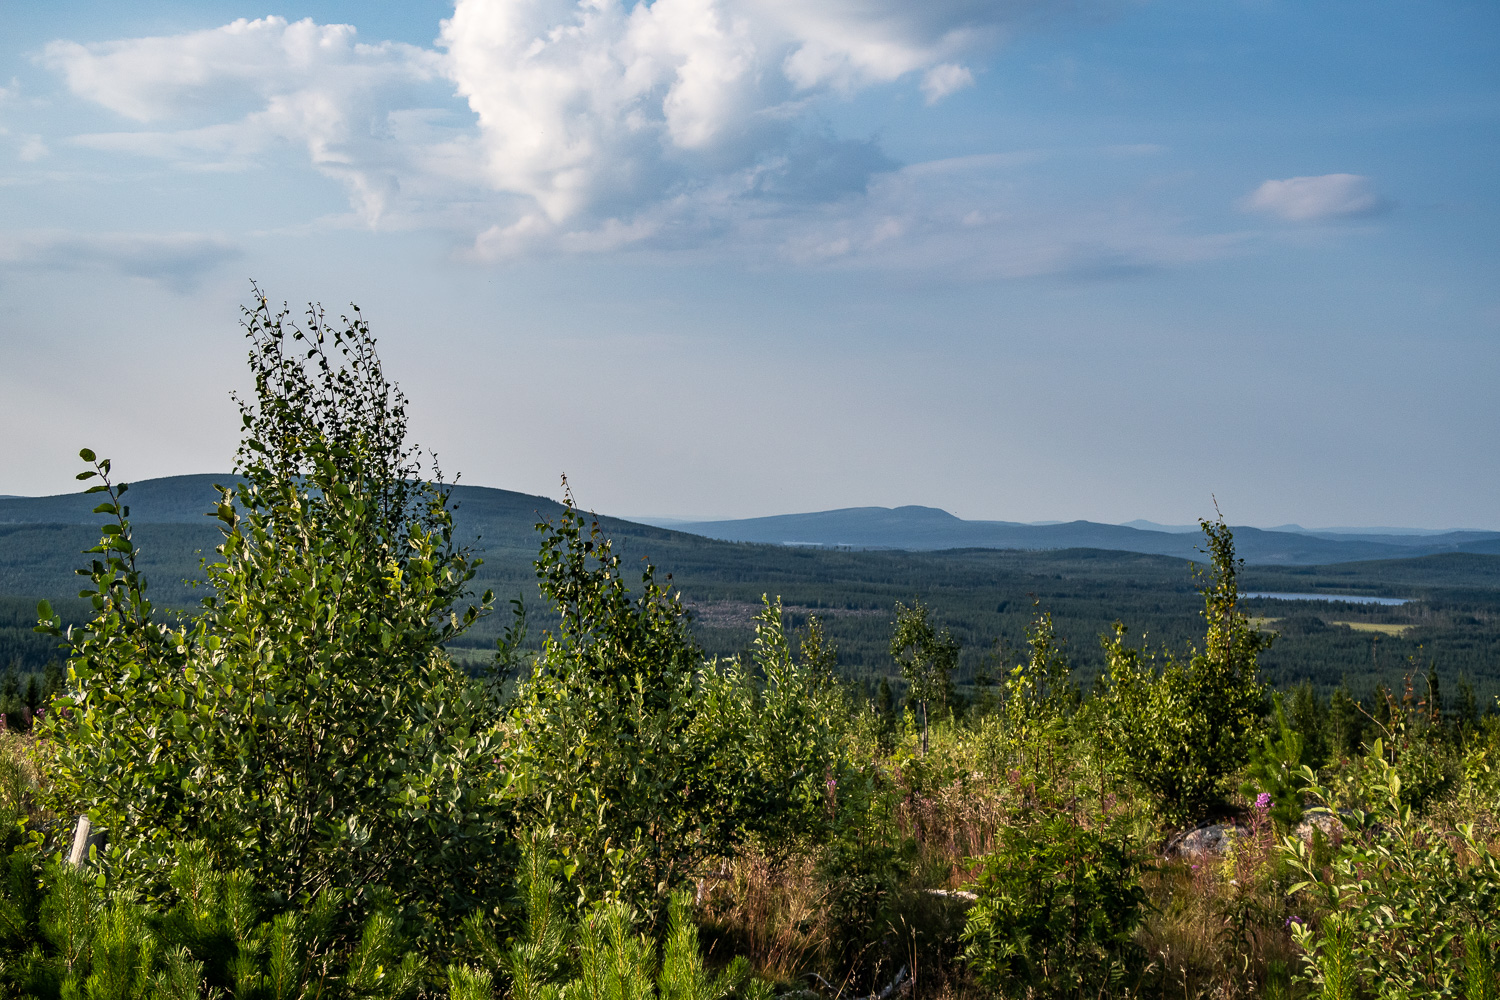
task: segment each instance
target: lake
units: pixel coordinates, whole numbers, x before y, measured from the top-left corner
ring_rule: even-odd
[[[1242,592],[1240,596],[1244,598],[1255,598],[1294,601],[1342,602],[1388,606],[1397,606],[1409,603],[1410,599],[1353,595],[1269,592]]]

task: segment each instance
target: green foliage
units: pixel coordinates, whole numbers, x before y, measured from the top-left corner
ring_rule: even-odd
[[[498,965],[509,976],[513,1000],[543,1000],[548,984],[556,981],[567,967],[570,930],[550,863],[535,838],[526,849],[519,887],[525,903],[525,921],[509,950],[500,956]],[[475,940],[484,940],[483,935],[475,934]],[[487,950],[493,953],[496,949],[491,945]]]
[[[1262,744],[1252,752],[1250,764],[1246,770],[1245,793],[1252,794],[1259,792],[1268,793],[1273,801],[1270,814],[1278,830],[1284,833],[1297,825],[1302,819],[1303,768],[1311,765],[1312,761],[1303,737],[1292,729],[1284,710],[1282,697],[1278,694],[1273,699],[1273,728],[1262,736]]]
[[[721,756],[723,787],[729,792],[723,803],[743,831],[774,852],[782,852],[827,838],[837,812],[841,786],[850,772],[844,738],[850,710],[834,674],[833,650],[822,642],[821,629],[815,628],[794,657],[783,628],[783,610],[779,599],[773,602],[763,596],[749,663],[739,658],[722,670],[707,669],[699,678],[706,707],[702,723],[727,741]]]
[[[69,693],[45,724],[58,749],[53,772],[57,800],[110,830],[109,873],[119,884],[157,892],[179,843],[202,841],[218,867],[249,872],[276,910],[342,887],[357,905],[381,882],[403,885],[403,908],[435,917],[438,930],[455,922],[504,866],[506,816],[491,766],[494,739],[484,700],[441,649],[482,614],[490,600],[455,614],[473,572],[471,559],[455,545],[444,489],[422,480],[415,450],[405,443],[405,398],[383,377],[368,328],[359,317],[334,327],[314,308],[304,331],[259,299],[246,314],[256,397],[241,403],[244,433],[236,465],[242,481],[216,507],[223,542],[206,571],[212,590],[194,619],[175,622],[152,607],[132,539],[124,486],[111,483],[108,461],[83,452],[109,518],[87,575],[95,620],[70,632]],[[41,628],[57,633],[60,622],[43,606]]]
[[[43,866],[33,850],[16,851],[7,858],[8,875],[0,889],[0,912],[6,919],[0,942],[0,985],[8,996],[102,1000],[177,1000],[229,994],[254,1000],[310,1000],[314,998],[395,998],[411,996],[420,985],[424,966],[414,951],[406,951],[402,925],[387,899],[378,902],[349,934],[339,933],[337,892],[322,893],[305,906],[262,921],[259,901],[247,872],[217,873],[202,844],[182,846],[170,874],[170,893],[153,903],[143,902],[128,888],[101,888],[100,879],[55,860]]]
[[[1285,716],[1291,730],[1299,736],[1302,742],[1301,762],[1316,770],[1329,763],[1333,756],[1330,704],[1320,696],[1308,681],[1304,681],[1292,690],[1285,709]]]
[[[1047,791],[1073,774],[1089,725],[1074,715],[1082,705],[1061,640],[1056,634],[1050,614],[1038,612],[1027,631],[1028,658],[1009,671],[1001,713],[986,721],[982,716],[977,728],[986,747],[986,767],[996,773],[1010,774],[1012,782]],[[1085,714],[1095,714],[1093,706],[1089,706]],[[1035,795],[1027,795],[1027,801],[1035,803]]]
[[[1299,944],[1304,949],[1304,959],[1309,971],[1306,979],[1317,989],[1320,1000],[1355,1000],[1359,988],[1360,974],[1355,953],[1356,928],[1353,921],[1343,914],[1333,913],[1325,919],[1319,935],[1315,936],[1296,925]]]
[[[715,977],[706,970],[688,893],[676,893],[670,898],[659,962],[656,942],[638,931],[630,908],[619,902],[600,904],[575,923],[567,918],[559,883],[553,875],[558,863],[547,858],[540,839],[528,843],[523,869],[523,910],[521,925],[508,948],[502,948],[478,913],[466,920],[466,935],[479,965],[450,964],[447,974],[451,1000],[493,997],[496,978],[508,983],[511,1000],[722,1000],[747,986],[750,970],[744,959],[737,959]],[[760,992],[755,988],[745,991],[747,998]]]
[[[873,766],[845,768],[836,788],[837,798],[831,834],[817,853],[816,881],[830,930],[826,948],[835,968],[849,969],[856,977],[883,958],[880,947],[900,918],[901,891],[914,869],[914,844],[901,830],[896,819],[899,794],[886,775]]]
[[[1124,772],[1160,799],[1168,817],[1181,822],[1201,816],[1222,800],[1226,783],[1248,761],[1264,706],[1264,689],[1258,677],[1257,658],[1273,638],[1259,631],[1239,608],[1237,577],[1240,565],[1234,556],[1231,533],[1222,521],[1213,523],[1201,521],[1213,563],[1202,591],[1207,632],[1204,652],[1194,653],[1186,664],[1172,659],[1158,670],[1143,650],[1126,645],[1126,628],[1117,622],[1114,637],[1103,640],[1109,672],[1101,697],[1105,725],[1104,736]]]
[[[1324,914],[1320,930],[1307,923],[1294,925],[1293,933],[1307,957],[1307,978],[1324,990],[1353,991],[1356,982],[1387,995],[1419,998],[1456,996],[1465,976],[1478,976],[1480,967],[1470,960],[1465,935],[1489,948],[1500,933],[1500,859],[1472,825],[1446,831],[1419,820],[1412,806],[1403,799],[1403,783],[1396,766],[1387,761],[1382,741],[1375,741],[1352,793],[1368,807],[1347,809],[1341,814],[1347,830],[1325,865],[1302,840],[1287,838],[1281,853],[1302,879],[1291,888]],[[1306,793],[1327,805],[1337,804],[1336,795],[1305,768]]]
[[[1495,942],[1478,927],[1470,927],[1464,933],[1464,997],[1468,1000],[1500,1000],[1500,975],[1497,971]]]
[[[1419,812],[1449,795],[1457,785],[1460,777],[1460,765],[1457,752],[1437,713],[1432,711],[1428,704],[1416,700],[1409,677],[1401,698],[1387,691],[1381,715],[1385,721],[1379,728],[1382,744],[1401,781],[1402,801]]]
[[[1331,754],[1341,758],[1350,758],[1360,753],[1366,745],[1371,725],[1371,721],[1345,686],[1341,686],[1330,695],[1329,714],[1329,726],[1331,733]]]
[[[690,875],[700,851],[718,852],[732,832],[731,821],[717,810],[718,793],[711,765],[716,746],[703,744],[704,726],[695,725],[698,654],[688,635],[680,600],[656,583],[651,566],[646,566],[639,597],[628,592],[607,538],[570,505],[557,523],[538,526],[545,532],[537,567],[544,595],[554,603],[562,624],[546,638],[529,676],[522,678],[509,718],[515,737],[510,759],[518,802],[531,823],[554,831],[562,855],[581,867],[578,879],[585,892],[616,898],[653,900]]]
[[[910,697],[918,704],[921,716],[923,754],[928,750],[929,702],[946,705],[952,696],[952,672],[956,665],[961,647],[946,628],[936,629],[929,620],[929,608],[918,599],[909,608],[898,601],[896,605],[897,618],[892,627],[890,650],[909,686]]]
[[[1071,816],[1055,814],[1028,828],[1007,827],[995,852],[985,858],[976,886],[978,896],[963,931],[964,959],[983,986],[1009,996],[1026,989],[1047,997],[1096,996],[1113,991],[1138,976],[1144,961],[1133,938],[1145,914],[1146,896],[1140,882],[1141,859],[1121,842],[1081,826]]]
[[[1027,632],[1029,654],[1027,661],[1015,667],[1007,680],[1005,705],[1007,721],[1012,728],[1045,727],[1061,718],[1079,705],[1080,695],[1071,678],[1071,669],[1060,639],[1056,634],[1050,612],[1042,612],[1035,617]]]
[[[578,867],[574,880],[586,898],[620,900],[658,914],[672,892],[753,835],[786,845],[827,825],[828,782],[836,784],[842,767],[840,736],[848,711],[830,673],[829,650],[818,642],[803,645],[812,661],[794,659],[783,630],[781,607],[767,601],[758,623],[752,664],[707,664],[690,638],[680,599],[657,582],[648,564],[636,595],[626,588],[609,539],[570,504],[558,522],[545,525],[538,571],[543,591],[558,612],[560,628],[546,637],[529,675],[522,679],[511,711],[513,792],[531,824],[552,834],[560,854]]]

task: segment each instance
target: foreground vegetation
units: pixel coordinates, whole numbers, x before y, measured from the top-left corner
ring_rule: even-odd
[[[1500,915],[1500,723],[1475,703],[1444,709],[1435,674],[1361,702],[1303,687],[1278,697],[1262,683],[1259,659],[1273,639],[1245,614],[1229,529],[1208,521],[1197,645],[1149,649],[1120,624],[1100,642],[1105,671],[1085,695],[1046,609],[1035,608],[1020,652],[956,712],[958,641],[920,600],[893,610],[886,643],[906,696],[887,684],[868,700],[837,680],[838,653],[816,617],[791,630],[779,601],[763,600],[749,656],[705,658],[677,593],[650,568],[628,585],[610,538],[570,502],[542,531],[535,569],[550,610],[544,633],[529,636],[524,612],[509,617],[491,671],[476,680],[446,651],[494,610],[492,594],[473,596],[476,560],[456,539],[447,491],[406,441],[404,399],[384,378],[362,320],[330,324],[315,310],[300,330],[260,300],[247,317],[256,395],[245,403],[237,483],[216,508],[222,543],[205,568],[208,596],[190,617],[154,607],[129,521],[128,492],[102,458],[83,452],[106,525],[84,571],[89,620],[71,628],[47,605],[37,629],[67,650],[67,675],[55,697],[40,689],[25,732],[0,732],[0,798],[11,819],[0,876],[0,988],[34,997],[514,997],[518,1000],[711,1000],[800,996],[1353,996],[1496,997]],[[108,835],[76,866],[69,860],[79,813]]]

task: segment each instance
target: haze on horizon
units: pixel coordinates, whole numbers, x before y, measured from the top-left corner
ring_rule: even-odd
[[[972,520],[1191,523],[1218,503],[1231,524],[1500,529],[1500,172],[1500,9],[1491,3],[1241,1],[1206,7],[1179,0],[941,0],[920,6],[885,0],[462,0],[378,10],[352,3],[149,0],[127,7],[89,0],[60,8],[24,4],[0,21],[0,495],[72,492],[80,446],[111,456],[126,480],[228,468],[239,428],[229,390],[247,388],[237,317],[254,277],[274,300],[362,306],[389,372],[410,395],[415,437],[468,483],[556,496],[563,471],[583,505],[607,513],[727,519],[869,505],[938,507]]]

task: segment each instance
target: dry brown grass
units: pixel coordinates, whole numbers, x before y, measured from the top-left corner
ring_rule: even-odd
[[[912,840],[916,847],[918,868],[925,888],[956,888],[972,878],[975,870],[969,860],[991,852],[1006,815],[1003,799],[990,787],[969,782],[955,781],[929,792],[909,791],[901,799],[896,811],[896,820],[901,833]]]
[[[48,748],[46,742],[30,735],[0,729],[0,808],[18,817],[25,816],[34,821],[49,819],[42,809],[40,790],[45,770],[44,759]]]
[[[853,953],[838,923],[836,875],[813,854],[775,862],[759,853],[743,856],[700,888],[705,937],[717,955],[744,954],[761,974],[786,986],[844,1000],[866,997],[890,982],[903,965],[913,980],[900,996],[906,1000],[978,1000],[985,995],[967,975],[958,953],[966,908],[927,890],[962,888],[976,875],[972,860],[993,851],[1013,813],[1035,790],[1015,785],[1015,775],[984,759],[982,749],[934,733],[933,750],[924,761],[903,754],[877,758],[892,795],[891,834],[907,842],[906,878],[876,941]],[[1273,828],[1251,811],[1251,832],[1228,857],[1151,863],[1143,876],[1153,907],[1137,935],[1150,963],[1139,996],[1228,999],[1263,995],[1268,964],[1278,962],[1295,969],[1298,955],[1286,927],[1285,873],[1280,871]],[[1066,786],[1083,822],[1098,820],[1138,828],[1130,835],[1142,845],[1155,847],[1162,833],[1149,809],[1106,793]]]
[[[782,983],[795,983],[822,969],[830,944],[826,915],[826,895],[816,876],[816,862],[810,855],[776,861],[754,850],[738,857],[719,873],[699,881],[698,896],[705,940],[709,942],[711,953],[746,956],[760,975]]]
[[[1416,626],[1412,624],[1398,624],[1363,622],[1343,620],[1327,620],[1326,624],[1330,626],[1345,626],[1354,631],[1361,632],[1376,633],[1393,636],[1401,636]]]
[[[1261,996],[1269,964],[1278,961],[1294,968],[1297,952],[1284,922],[1289,914],[1283,891],[1286,882],[1278,868],[1274,831],[1268,821],[1252,817],[1252,829],[1227,856],[1161,862],[1145,879],[1155,909],[1145,921],[1138,939],[1154,963],[1157,994],[1190,998],[1229,998]]]

